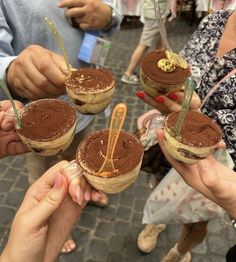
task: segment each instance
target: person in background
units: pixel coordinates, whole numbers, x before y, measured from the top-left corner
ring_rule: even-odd
[[[185,181],[189,185],[202,194],[207,198],[211,200],[226,210],[229,215],[234,228],[236,228],[236,172],[224,165],[217,161],[211,156],[203,160],[200,160],[197,164],[193,165],[188,165],[182,164],[171,157],[168,153],[164,145],[164,141],[163,130],[159,129],[157,133],[158,141],[162,151],[170,164],[175,168]],[[226,262],[234,262],[236,257],[236,244],[227,252],[226,257]]]
[[[153,0],[142,0],[142,9],[141,7],[142,12],[141,19],[144,24],[140,38],[140,40],[132,55],[129,63],[121,79],[122,82],[128,84],[133,84],[135,85],[139,83],[139,79],[134,73],[142,58],[148,49],[152,47],[156,48],[158,44],[156,43],[161,42],[159,28],[157,20],[155,15],[154,2]],[[162,15],[162,19],[164,19],[170,14],[169,9],[169,0],[161,0],[160,3],[160,7]]]
[[[14,0],[10,2],[4,1],[0,1],[0,78],[5,81],[10,91],[14,98],[24,103],[30,100],[35,100],[43,98],[58,97],[63,100],[70,103],[70,99],[65,94],[66,92],[64,83],[65,79],[66,65],[63,57],[60,55],[61,51],[47,26],[44,21],[45,16],[49,17],[54,23],[63,39],[69,57],[69,61],[72,67],[77,68],[84,67],[89,65],[77,59],[81,43],[83,40],[84,30],[100,30],[101,33],[108,34],[118,29],[122,18],[120,14],[112,7],[111,1],[91,0],[64,0],[60,1],[56,0],[49,1],[43,0],[33,1],[35,0],[25,1],[19,6],[19,1]],[[75,158],[75,154],[77,146],[89,130],[89,125],[95,116],[77,113],[77,119],[76,134],[71,145],[63,154],[53,157],[42,157],[32,153],[26,154],[26,160],[30,184],[35,181],[50,167],[59,161],[65,159],[70,161]],[[68,239],[62,251],[66,253],[70,252],[76,248],[76,244],[72,239]],[[108,203],[107,195],[103,194],[97,203],[101,206],[106,206]],[[0,100],[6,99],[4,93],[0,90]]]
[[[188,62],[192,67],[196,67],[200,70],[201,80],[200,84],[197,90],[199,96],[202,102],[212,88],[217,87],[215,92],[209,97],[204,105],[201,109],[202,113],[206,114],[210,117],[215,120],[222,130],[224,140],[226,144],[226,148],[223,152],[229,154],[231,158],[231,162],[236,163],[236,139],[235,132],[236,128],[235,124],[236,108],[235,90],[236,86],[236,44],[235,34],[236,26],[236,11],[231,11],[222,10],[209,15],[201,21],[200,25],[186,45],[181,54]],[[162,260],[162,262],[167,262],[174,261],[180,262],[191,261],[190,250],[203,241],[207,233],[207,227],[208,221],[202,221],[183,226],[182,235],[174,247],[170,249],[166,256]],[[169,112],[176,108],[175,104],[181,103],[182,97],[181,93],[175,93],[175,98],[171,100],[170,97],[160,96],[153,99],[143,92],[136,93],[142,100],[146,101],[161,111],[165,113]],[[157,232],[145,231],[145,229],[140,233],[143,245],[154,248],[157,242]]]

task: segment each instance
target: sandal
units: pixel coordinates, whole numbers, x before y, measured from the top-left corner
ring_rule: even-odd
[[[99,200],[97,201],[89,201],[88,204],[94,206],[103,208],[108,206],[109,200],[108,196],[104,193],[100,192],[101,196]]]
[[[63,246],[60,252],[62,254],[67,254],[71,253],[76,250],[77,246],[76,243],[71,236],[69,236]]]

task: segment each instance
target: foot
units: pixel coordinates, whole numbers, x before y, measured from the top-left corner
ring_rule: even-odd
[[[147,224],[144,228],[140,233],[138,237],[138,241],[137,243],[138,247],[141,251],[145,253],[149,253],[155,248],[159,234],[166,228],[166,225],[162,224]]]
[[[89,201],[88,204],[98,207],[99,207],[103,208],[108,206],[109,200],[108,196],[104,193],[100,193],[101,195],[101,196],[99,200],[95,202],[96,201]]]
[[[130,76],[126,74],[124,74],[121,79],[121,82],[128,84],[135,85],[139,84],[139,80],[137,76],[135,75],[130,75]]]
[[[68,238],[64,244],[61,250],[61,253],[66,254],[73,252],[76,248],[77,247],[75,242],[72,238]]]
[[[164,258],[162,258],[161,262],[190,262],[191,260],[191,255],[188,251],[187,253],[182,255],[182,253],[181,255],[177,249],[177,243],[173,248],[172,247]]]

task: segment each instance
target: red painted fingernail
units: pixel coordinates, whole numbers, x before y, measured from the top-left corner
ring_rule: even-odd
[[[144,95],[145,96],[143,92],[141,91],[137,91],[136,94],[136,96],[140,98],[140,99],[144,99]]]
[[[174,93],[170,93],[169,95],[168,93],[168,98],[170,98],[172,100],[177,100],[178,99],[178,95],[177,95]]]
[[[158,96],[154,98],[155,101],[159,103],[164,103],[165,100],[164,97]]]

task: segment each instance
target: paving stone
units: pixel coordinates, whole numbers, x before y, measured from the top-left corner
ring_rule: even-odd
[[[122,220],[129,220],[131,215],[131,209],[123,206],[119,206],[121,207],[118,207],[117,212],[117,217]]]
[[[101,222],[97,225],[96,229],[95,236],[105,239],[109,239],[113,232],[113,224],[109,222]]]
[[[13,167],[20,169],[24,168],[26,164],[25,162],[25,158],[23,156],[19,156],[19,157],[14,159],[13,163]]]
[[[123,257],[122,254],[118,253],[108,253],[107,260],[105,261],[110,262],[119,262],[123,261]]]
[[[211,220],[208,225],[208,232],[218,234],[222,233],[223,228],[222,227],[221,223],[219,219],[213,219],[215,220]]]
[[[104,261],[106,260],[108,247],[106,242],[105,241],[97,240],[92,240],[91,244],[90,245],[90,254],[94,260],[95,259],[97,261],[102,260],[100,261]]]
[[[26,175],[22,175],[18,180],[15,186],[15,187],[23,190],[28,188],[29,187],[28,176]]]
[[[8,205],[10,205],[14,207],[18,207],[21,204],[25,194],[25,191],[14,190],[10,192],[7,195],[5,202]]]
[[[208,250],[206,240],[205,240],[191,251],[194,253],[199,254],[206,254],[207,252],[207,248]]]
[[[87,213],[83,212],[85,213],[82,213],[81,218],[79,224],[81,226],[89,228],[93,228],[96,223],[96,216],[92,215],[94,214]]]
[[[78,225],[73,231],[72,234],[73,237],[76,241],[77,245],[77,249],[81,250],[88,245],[89,239],[90,241],[91,231],[92,233],[91,229],[83,228]]]
[[[135,197],[145,200],[147,199],[150,193],[150,191],[146,189],[148,188],[145,186],[138,185],[136,188],[136,192]]]
[[[227,248],[227,245],[229,249],[229,247],[227,242],[223,241],[222,240],[220,236],[209,236],[208,239],[209,249],[212,253],[220,255],[225,253],[225,252]]]
[[[0,194],[0,205],[1,203],[5,197],[5,195],[4,194]]]
[[[109,250],[113,252],[122,252],[122,251],[124,247],[124,240],[122,236],[114,235],[110,238],[109,243]]]
[[[120,204],[123,205],[130,207],[132,207],[133,203],[133,201],[134,195],[126,192],[123,192],[120,197]]]
[[[17,178],[18,174],[18,171],[17,173],[15,168],[11,168],[7,169],[7,170],[4,176],[4,179],[14,181],[16,181],[18,177]]]
[[[129,223],[127,223],[122,221],[118,221],[118,219],[114,227],[114,233],[118,235],[119,236],[123,236],[127,235],[127,234],[129,231]]]
[[[119,202],[120,196],[119,194],[111,194],[113,195],[109,195],[109,206],[117,206],[118,202]]]
[[[0,225],[8,225],[12,220],[15,214],[14,210],[10,209],[12,208],[4,207],[0,207]]]
[[[0,178],[4,177],[6,171],[8,167],[8,165],[6,163],[0,162],[0,170],[1,170],[0,174]]]
[[[82,261],[80,262],[84,261],[84,250],[83,252],[79,252],[75,251],[69,254],[64,254],[59,256],[58,261],[59,262],[67,262],[65,261],[74,262],[78,262]]]
[[[136,225],[140,225],[142,223],[143,213],[139,212],[133,212],[132,219],[132,224]]]
[[[135,198],[135,204],[134,208],[136,212],[143,212],[143,210],[146,200],[137,198],[136,200]]]
[[[107,207],[99,210],[99,218],[106,220],[112,221],[113,220],[116,218],[116,209],[113,207],[109,206]]]
[[[8,193],[10,190],[12,186],[12,182],[5,180],[1,180],[0,187],[0,192],[4,193]]]

